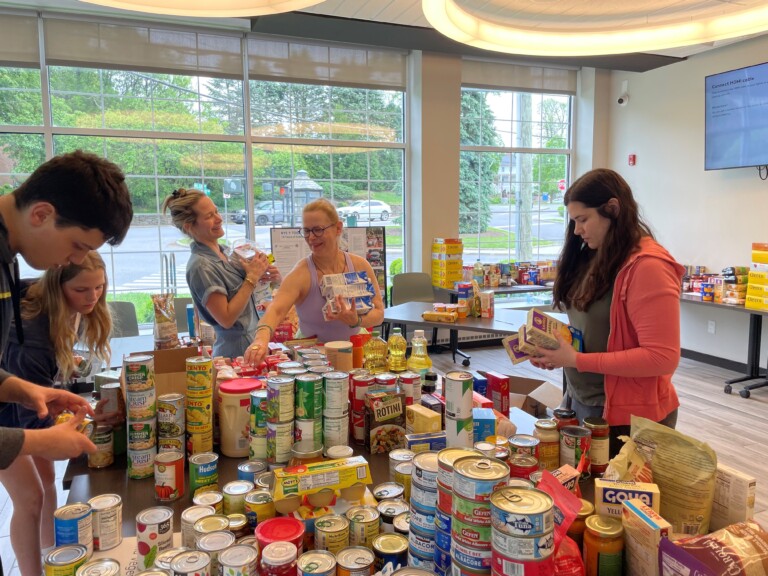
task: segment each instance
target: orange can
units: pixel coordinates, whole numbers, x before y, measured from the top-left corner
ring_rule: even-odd
[[[176,500],[184,495],[185,480],[184,461],[184,454],[180,452],[172,451],[158,454],[155,458],[154,465],[155,491],[155,496],[158,501],[172,501]]]

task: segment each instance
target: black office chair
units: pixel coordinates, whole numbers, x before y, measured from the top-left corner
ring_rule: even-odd
[[[429,274],[421,272],[410,272],[395,275],[392,280],[391,297],[391,304],[396,305],[408,302],[435,302],[435,296],[431,278]],[[436,342],[438,329],[433,327],[432,336],[432,345],[434,346]],[[402,324],[403,334],[406,334],[406,327]]]
[[[124,301],[108,301],[108,305],[112,314],[113,324],[111,338],[117,338],[135,336],[139,336],[139,327],[135,307],[132,302]]]

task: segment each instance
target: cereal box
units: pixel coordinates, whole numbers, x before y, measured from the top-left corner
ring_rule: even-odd
[[[366,446],[372,454],[377,453],[387,453],[394,449],[405,447],[405,394],[401,392],[374,392],[366,394],[365,429],[365,440]]]
[[[442,430],[442,420],[440,414],[426,407],[419,404],[406,406],[406,434],[412,434],[414,433],[418,434],[423,433],[438,432]]]
[[[510,391],[509,380],[509,376],[504,375],[491,371],[484,372],[488,382],[487,396],[493,401],[493,408],[502,413],[503,415],[508,416],[509,412],[509,397]]]
[[[482,374],[475,371],[470,372],[473,378],[473,390],[483,396],[487,396],[487,381],[486,377]]]

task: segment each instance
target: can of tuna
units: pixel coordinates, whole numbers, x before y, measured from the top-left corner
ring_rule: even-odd
[[[157,433],[158,437],[177,437],[185,433],[185,395],[178,393],[171,393],[158,396],[157,400],[158,404],[157,411]]]
[[[186,451],[186,435],[183,434],[177,437],[158,437],[157,442],[157,446],[158,454],[166,452],[179,452],[185,455]]]
[[[404,499],[404,489],[403,485],[396,482],[385,482],[375,486],[373,490],[373,494],[377,501],[379,501],[390,499]]]
[[[223,513],[227,515],[236,513],[245,514],[245,495],[254,490],[254,483],[246,480],[235,480],[224,485],[222,489],[223,499]]]
[[[552,554],[542,559],[536,560],[521,560],[506,557],[494,549],[492,557],[492,575],[507,575],[511,574],[523,576],[552,576],[555,572],[555,555]]]
[[[106,467],[114,463],[114,450],[113,431],[112,426],[106,425],[97,425],[91,437],[91,440],[97,448],[96,452],[87,455],[88,467],[97,469]]]
[[[476,569],[468,567],[458,562],[454,558],[451,564],[450,572],[446,573],[450,576],[497,576],[490,571],[490,569]],[[521,576],[521,574],[513,572],[514,576]]]
[[[365,394],[372,391],[375,386],[375,377],[366,371],[359,373],[354,373],[350,374],[352,410],[363,414],[365,410]]]
[[[197,550],[188,550],[176,554],[171,561],[169,568],[175,576],[210,576],[211,572],[210,568],[211,560],[210,555],[205,552]]]
[[[224,550],[219,554],[218,559],[221,575],[232,576],[252,576],[257,573],[257,564],[258,552],[254,547],[235,544]]]
[[[450,416],[446,415],[445,419],[446,441],[446,445],[468,448],[473,447],[473,421],[472,417],[461,419],[457,419]]]
[[[525,434],[516,434],[509,437],[509,445],[511,456],[518,454],[523,454],[533,456],[538,460],[539,456],[539,439],[531,435]]]
[[[438,452],[434,451],[427,451],[416,454],[413,459],[413,480],[423,486],[433,489],[437,489],[438,465]]]
[[[410,524],[425,532],[432,532],[435,528],[435,514],[436,510],[433,508],[425,508],[417,503],[412,501],[411,510]]]
[[[404,567],[408,565],[408,540],[404,535],[390,533],[380,534],[374,538],[372,546],[375,558],[374,563],[374,568],[377,572],[382,571],[390,564],[392,572],[400,567]]]
[[[202,395],[187,398],[186,407],[186,432],[195,434],[213,431],[213,399],[212,395]]]
[[[492,535],[492,543],[493,549],[502,555],[515,560],[537,560],[545,558],[553,554],[554,550],[554,532],[549,532],[542,535],[526,536],[515,536],[507,534],[493,528]]]
[[[278,463],[284,464],[289,462],[293,443],[293,420],[282,423],[277,423],[267,422],[266,450],[266,461],[271,464]]]
[[[433,514],[437,503],[437,490],[422,486],[413,479],[411,486],[411,503],[417,505]]]
[[[211,452],[192,455],[189,459],[189,490],[191,495],[195,496],[200,488],[212,486],[218,490],[218,462],[219,458],[218,454]]]
[[[154,463],[155,496],[158,501],[174,501],[184,495],[184,481],[185,477],[184,464],[184,457],[183,453],[177,452],[164,452],[156,456]]]
[[[434,531],[427,532],[420,530],[412,525],[411,526],[409,536],[409,544],[410,548],[422,556],[427,557],[433,557],[434,551]]]
[[[102,558],[89,561],[77,568],[75,574],[78,576],[120,576],[121,572],[120,564],[117,560],[108,558]]]
[[[372,576],[374,573],[374,565],[375,557],[373,551],[367,548],[359,546],[344,548],[336,555],[337,567],[337,576]]]
[[[319,550],[325,550],[335,555],[340,551],[349,546],[349,533],[350,522],[346,517],[338,515],[328,515],[318,518],[315,522],[315,547]]]
[[[247,545],[252,547],[258,551],[258,544],[255,535],[248,535],[237,540],[236,543],[239,544]]]
[[[292,422],[294,418],[295,403],[295,395],[294,391],[295,381],[293,377],[285,376],[280,375],[267,378],[267,411],[266,418],[268,423],[276,424],[279,423]]]
[[[457,565],[461,565],[472,570],[481,571],[488,571],[491,567],[491,548],[489,545],[487,550],[481,550],[470,546],[466,546],[454,539],[451,544],[451,553],[453,560],[452,567],[455,571]]]
[[[155,387],[155,379],[154,358],[150,355],[133,355],[124,358],[122,372],[126,387],[126,391],[142,390]]]
[[[266,459],[267,454],[266,425],[264,428],[264,435],[255,435],[251,434],[249,437],[249,458],[254,459]]]
[[[407,536],[409,534],[410,526],[410,520],[411,514],[409,510],[408,512],[404,512],[396,516],[393,522],[393,526],[395,533],[403,534]]]
[[[256,474],[266,471],[268,467],[267,463],[263,460],[251,460],[246,462],[238,464],[238,479],[254,482]]]
[[[346,511],[346,517],[350,523],[349,529],[351,546],[359,546],[370,547],[375,536],[379,534],[380,530],[380,515],[377,509],[371,506],[355,506]]]
[[[71,544],[57,547],[45,555],[43,559],[44,569],[45,576],[75,576],[77,569],[85,563],[88,557],[88,549],[83,545]]]
[[[446,549],[450,549],[451,541],[451,535],[450,531],[445,531],[438,529],[440,528],[435,527],[434,531],[435,539],[435,546],[439,548]]]
[[[54,513],[54,522],[55,546],[61,546],[69,544],[80,544],[86,546],[88,558],[93,553],[92,508],[88,503],[74,503],[56,509]]]
[[[118,546],[122,541],[122,501],[120,496],[116,494],[104,494],[91,498],[88,502],[92,511],[92,518],[93,546],[94,550],[107,550]]]
[[[395,474],[395,469],[398,464],[405,462],[411,462],[416,454],[412,451],[407,449],[400,448],[392,450],[389,454],[389,470],[390,480],[398,481],[394,478]]]
[[[511,477],[506,486],[517,488],[528,489],[535,488],[534,483],[530,479],[518,478],[513,478]]]
[[[229,523],[229,531],[233,532],[237,539],[249,535],[250,531],[246,515],[242,513],[234,513],[228,515]]]
[[[199,491],[193,498],[193,503],[198,506],[207,506],[212,507],[217,515],[223,515],[223,494],[217,490],[206,489],[206,491]]]
[[[186,438],[187,457],[197,454],[211,452],[213,449],[213,429],[206,432],[193,433],[188,430],[185,434]]]
[[[129,390],[126,393],[127,416],[129,420],[138,420],[156,417],[156,392],[154,388],[133,391]]]
[[[452,513],[442,510],[438,501],[438,505],[435,510],[435,527],[444,531],[445,532],[450,532],[451,527]],[[438,495],[438,500],[440,497]],[[440,487],[437,489],[440,490]]]
[[[502,462],[480,456],[469,456],[457,460],[454,464],[453,489],[454,493],[469,500],[484,501],[489,500],[491,495],[497,488],[505,486],[509,478],[509,466]]]
[[[539,462],[534,456],[526,454],[515,454],[517,455],[512,455],[508,462],[510,473],[510,477],[528,479],[532,473],[538,470]]]
[[[401,576],[414,576],[422,574],[432,576],[435,570],[434,558],[427,555],[423,555],[413,548],[409,546],[408,553],[408,566],[413,568],[404,568]]]
[[[473,386],[474,380],[471,374],[465,371],[452,371],[445,374],[443,382],[443,395],[445,399],[445,416],[456,420],[471,419],[472,415],[473,401]]]
[[[294,442],[299,442],[305,440],[323,442],[323,417],[311,420],[303,419],[296,419],[294,422]]]
[[[186,368],[186,376],[187,398],[197,396],[211,396],[213,388],[213,375],[212,371],[213,367],[212,359],[204,356],[188,357],[185,362]]]
[[[229,518],[222,514],[217,513],[217,514],[202,517],[196,521],[193,526],[193,531],[195,543],[197,547],[197,543],[204,535],[217,532],[228,531],[229,525]]]
[[[166,507],[152,507],[143,510],[137,514],[136,519],[137,560],[139,568],[148,569],[153,565],[156,554],[173,547],[173,509]]]
[[[491,523],[496,530],[507,535],[528,537],[550,533],[554,528],[554,500],[546,493],[536,489],[506,487],[495,492],[491,498]]]
[[[253,390],[250,394],[250,435],[260,435],[259,431],[263,431],[265,436],[265,434],[267,407],[267,390]]]
[[[329,372],[323,375],[324,402],[323,417],[338,418],[348,416],[349,412],[349,374],[345,372],[336,371],[338,372]]]
[[[401,513],[408,511],[409,507],[408,503],[401,499],[386,499],[380,501],[377,506],[377,510],[379,511],[381,520],[380,531],[388,533],[394,533],[394,518]]]
[[[436,509],[440,509],[442,511],[447,514],[451,514],[453,493],[452,489],[446,488],[440,484],[438,484],[437,493],[438,499]]]
[[[210,575],[215,576],[221,574],[221,568],[219,562],[219,554],[234,544],[236,540],[235,534],[227,530],[222,530],[205,534],[200,537],[197,542],[197,547],[199,551],[207,552],[210,557]]]
[[[421,396],[421,376],[419,373],[412,371],[406,371],[398,374],[401,389],[405,395],[406,405],[420,404]]]
[[[434,559],[436,568],[443,570],[449,570],[451,565],[451,561],[450,546],[444,548],[436,546],[434,553]]]
[[[253,529],[261,522],[265,520],[276,516],[276,512],[274,502],[271,494],[269,490],[261,489],[254,489],[246,494],[244,500],[245,514],[248,521],[248,525]]]
[[[298,576],[336,576],[336,559],[334,554],[328,551],[322,550],[315,550],[306,552],[299,557],[297,562]]]
[[[481,526],[491,526],[491,518],[490,501],[483,502],[466,499],[458,495],[454,495],[452,506],[452,516],[454,520],[459,520],[465,523]]]
[[[577,467],[583,454],[588,454],[591,440],[591,431],[585,427],[577,426],[565,426],[560,431],[560,466],[569,465],[573,467]]]
[[[491,528],[490,524],[485,525],[471,524],[462,521],[454,516],[452,522],[451,535],[452,539],[465,546],[478,550],[485,550],[490,551],[491,547]]]
[[[296,393],[295,404],[295,414],[297,419],[315,420],[320,418],[323,413],[323,378],[319,375],[308,373],[295,376],[295,389]]]
[[[181,514],[181,546],[191,549],[195,547],[195,542],[194,525],[197,520],[209,516],[214,515],[215,511],[214,507],[205,505],[193,505],[183,510]]]

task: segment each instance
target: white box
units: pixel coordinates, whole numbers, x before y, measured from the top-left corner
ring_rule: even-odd
[[[729,525],[751,519],[754,514],[754,510],[756,487],[756,478],[718,462],[717,466],[715,490],[709,527],[710,531],[718,530]]]
[[[595,510],[597,514],[622,519],[622,502],[634,499],[638,499],[658,513],[660,509],[660,493],[657,485],[652,483],[644,483],[629,481],[615,481],[596,478],[595,483]]]
[[[659,566],[658,555],[659,543],[662,538],[668,538],[671,528],[671,524],[658,515],[653,509],[638,499],[632,499],[623,503],[622,514],[622,523],[624,528],[625,556],[627,571],[627,576],[659,576]]]

